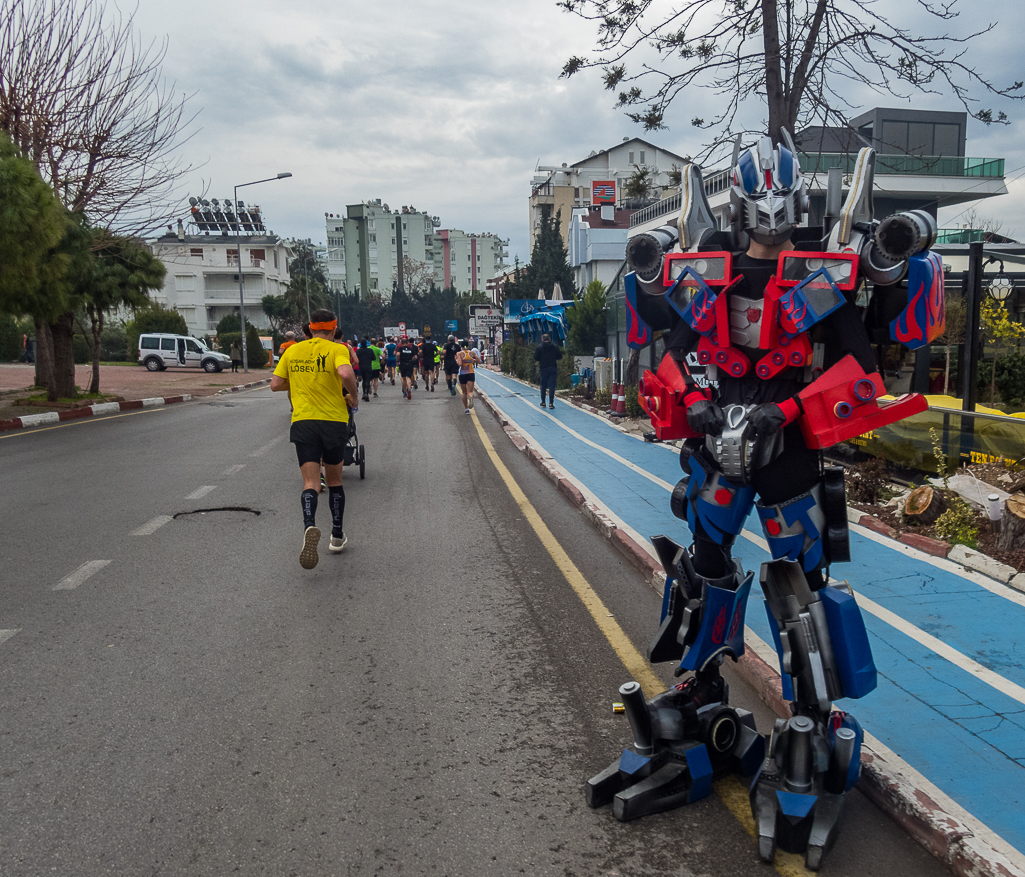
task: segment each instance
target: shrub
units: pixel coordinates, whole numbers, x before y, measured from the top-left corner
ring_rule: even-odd
[[[514,342],[508,341],[501,344],[501,368],[503,373],[510,374],[514,371],[515,359],[515,352],[516,348]]]
[[[638,397],[639,392],[637,384],[626,387],[625,394],[625,405],[626,415],[631,418],[635,418],[644,416],[644,412],[640,404]]]
[[[119,362],[128,360],[127,336],[124,325],[115,324],[106,326],[101,335],[101,359],[113,362]]]
[[[556,389],[568,389],[572,386],[571,377],[574,371],[574,357],[567,348],[563,348],[563,358],[558,361],[558,368]]]
[[[940,515],[935,524],[935,532],[938,537],[952,544],[962,544],[972,549],[977,549],[978,530],[975,513],[967,503],[959,497],[954,497],[950,502],[949,508]]]
[[[88,364],[92,362],[92,358],[89,345],[83,336],[76,334],[72,338],[73,350],[73,360],[75,364]]]
[[[268,362],[269,354],[262,346],[259,335],[259,330],[251,324],[247,324],[246,343],[247,363],[249,368],[261,368]],[[241,339],[241,333],[237,331],[218,335],[218,342],[222,352],[230,356],[230,349],[233,342]]]
[[[240,337],[241,329],[240,316],[236,313],[229,313],[222,317],[216,326],[216,335],[219,336],[226,333],[234,333]],[[248,342],[248,334],[247,336],[247,344]]]
[[[606,409],[610,407],[611,403],[611,388],[602,389],[596,390],[594,397],[595,406],[601,409]]]
[[[13,318],[3,313],[0,317],[0,361],[15,361],[20,359],[24,352],[21,333]]]
[[[1011,353],[1001,357],[998,361],[996,369],[996,385],[1002,400],[1012,409],[1021,410],[1025,405],[1025,354],[1019,353]]]
[[[875,504],[878,500],[880,491],[889,481],[886,459],[880,456],[853,465],[849,468],[847,474],[847,483],[851,497],[854,501],[869,504]]]

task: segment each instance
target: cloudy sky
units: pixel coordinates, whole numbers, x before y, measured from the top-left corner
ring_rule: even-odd
[[[704,137],[688,123],[693,116],[711,116],[716,98],[709,91],[695,90],[666,117],[670,130],[646,134],[614,107],[595,70],[561,81],[558,73],[569,55],[585,53],[593,44],[593,26],[558,9],[554,0],[417,0],[289,0],[249,0],[245,5],[218,0],[139,1],[135,25],[143,38],[169,41],[163,72],[190,99],[189,108],[198,115],[182,158],[198,168],[186,177],[182,193],[230,199],[235,184],[291,172],[292,178],[242,190],[239,198],[262,205],[270,228],[282,236],[325,241],[324,214],[376,197],[394,207],[409,205],[441,218],[442,226],[472,232],[492,232],[511,240],[509,256],[528,260],[527,205],[534,166],[575,162],[628,136],[640,136],[681,155],[697,154]],[[981,103],[1008,112],[1010,126],[969,124],[967,153],[972,156],[1005,158],[1010,195],[977,204],[980,216],[1003,222],[1003,232],[1025,238],[1025,102]],[[989,4],[1001,25],[970,50],[971,64],[996,80],[1025,79],[1018,43],[1025,26],[1025,3]],[[876,11],[910,17],[916,5],[906,0],[877,0]],[[960,109],[947,94],[916,98],[917,108]],[[856,95],[863,107],[903,105],[897,98]],[[940,211],[940,225],[958,223],[964,206]],[[953,34],[968,32],[964,18],[945,26]]]

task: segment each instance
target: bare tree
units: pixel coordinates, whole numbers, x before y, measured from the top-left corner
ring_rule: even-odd
[[[784,126],[791,133],[813,121],[844,127],[850,106],[840,93],[846,83],[901,97],[916,93],[951,92],[974,117],[985,122],[1006,122],[1006,114],[979,107],[971,92],[980,91],[999,97],[1023,98],[1021,81],[1002,86],[985,79],[965,57],[969,42],[995,28],[991,22],[965,35],[915,33],[887,22],[877,0],[558,0],[560,7],[598,25],[597,47],[592,58],[571,57],[561,73],[567,77],[589,67],[602,69],[606,89],[618,92],[618,106],[632,108],[626,115],[649,130],[664,128],[666,110],[690,86],[705,86],[722,96],[722,109],[713,119],[693,118],[691,124],[717,132],[709,151],[731,137],[741,110],[750,99],[766,103],[769,133],[775,140]],[[925,22],[945,27],[958,16],[955,0],[934,5],[926,0],[915,0]]]
[[[186,98],[164,82],[160,70],[167,44],[143,44],[134,27],[133,16],[88,0],[0,0],[0,129],[6,132],[23,156],[31,160],[68,210],[85,215],[93,226],[124,234],[140,234],[166,222],[176,209],[175,182],[191,168],[183,166],[178,152],[192,119],[185,116]],[[75,395],[72,349],[73,315],[65,312],[55,319],[35,315],[42,362],[47,360],[45,346],[52,345],[53,370],[47,385],[51,398]]]

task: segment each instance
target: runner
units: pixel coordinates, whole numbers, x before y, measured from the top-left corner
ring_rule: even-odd
[[[342,481],[342,466],[348,435],[348,415],[347,395],[354,401],[358,390],[347,347],[332,342],[337,322],[333,312],[318,308],[312,315],[310,326],[313,337],[287,349],[277,364],[271,379],[271,390],[288,392],[293,405],[290,440],[295,446],[303,481],[301,504],[305,530],[299,564],[305,569],[313,569],[319,561],[318,549],[321,533],[315,523],[322,460],[325,468],[332,522],[329,550],[334,553],[343,552],[347,543],[343,528],[345,497]]]
[[[362,384],[362,401],[369,401],[370,397],[369,393],[372,379],[372,365],[374,354],[368,338],[365,337],[357,349],[357,356],[359,364],[359,371]]]
[[[475,365],[480,364],[481,360],[479,353],[475,348],[471,348],[469,340],[464,340],[460,343],[462,348],[456,357],[459,368],[459,382],[466,414],[470,414],[473,404],[473,395],[475,379],[474,374]]]
[[[410,386],[412,382],[417,354],[417,349],[409,340],[407,336],[403,336],[396,352],[402,392],[409,401],[412,397]]]
[[[444,369],[446,378],[446,383],[451,395],[456,395],[456,376],[459,370],[456,358],[460,350],[459,344],[456,344],[454,335],[449,335],[446,343],[442,349]]]
[[[393,336],[389,336],[384,347],[385,355],[385,359],[387,370],[387,375],[390,380],[391,385],[395,386],[395,377],[396,353],[397,345]]]
[[[289,331],[285,333],[286,340],[280,345],[279,352],[279,357],[284,354],[285,350],[297,343],[295,333],[294,331]]]
[[[384,352],[378,344],[378,338],[372,338],[370,346],[374,356],[371,366],[371,384],[373,397],[377,398],[378,381],[381,375]]]
[[[424,341],[420,346],[422,367],[425,383],[425,389],[433,393],[437,380],[437,375],[435,371],[437,350],[437,345],[432,339],[432,335],[427,335]]]

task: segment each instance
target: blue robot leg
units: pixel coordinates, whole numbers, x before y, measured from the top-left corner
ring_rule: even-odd
[[[615,817],[623,821],[689,803],[710,794],[712,778],[734,772],[747,776],[756,771],[764,756],[764,741],[756,730],[753,716],[747,711],[728,706],[728,688],[718,669],[726,656],[738,657],[743,652],[743,618],[752,575],[741,581],[739,569],[721,581],[704,579],[694,572],[689,551],[663,536],[652,539],[668,575],[665,617],[649,653],[650,660],[682,660],[679,672],[694,671],[686,680],[646,702],[636,682],[627,683],[620,690],[635,742],[610,766],[587,782],[587,801],[593,808],[611,803]]]
[[[845,697],[860,698],[876,687],[876,673],[863,620],[847,582],[840,582],[812,591],[800,562],[783,559],[762,565],[761,581],[774,640],[780,660],[784,696],[793,702],[793,718],[777,720],[762,766],[750,789],[751,806],[758,827],[759,853],[763,861],[772,862],[777,845],[786,851],[805,854],[807,867],[816,871],[837,834],[844,793],[858,781],[862,730],[854,717],[832,708],[833,701]]]

